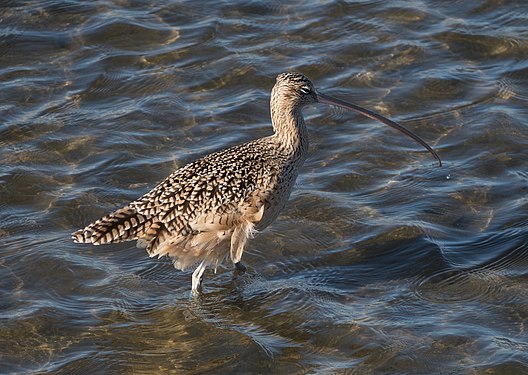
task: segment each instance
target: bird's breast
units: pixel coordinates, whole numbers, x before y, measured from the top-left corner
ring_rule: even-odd
[[[274,176],[264,190],[262,195],[262,202],[265,207],[264,213],[261,221],[257,224],[256,229],[261,230],[265,228],[273,222],[284,208],[289,198],[294,186],[301,167],[305,159],[305,155],[299,155],[299,157],[293,158],[286,161],[282,164],[276,176]]]

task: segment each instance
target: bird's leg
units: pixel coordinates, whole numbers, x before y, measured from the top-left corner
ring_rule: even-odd
[[[235,263],[235,268],[238,270],[242,272],[246,272],[247,271],[247,267],[240,262],[236,262],[238,263]]]
[[[202,261],[200,264],[193,273],[192,276],[192,294],[195,295],[199,294],[199,290],[204,272],[206,268],[205,261]]]

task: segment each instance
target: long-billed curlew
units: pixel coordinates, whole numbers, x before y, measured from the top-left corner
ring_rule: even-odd
[[[418,136],[396,123],[364,108],[319,93],[305,76],[297,73],[283,73],[278,76],[272,90],[270,103],[272,124],[275,134],[207,155],[177,170],[145,195],[114,212],[75,232],[72,236],[75,243],[90,243],[97,245],[134,240],[138,240],[138,246],[145,247],[150,257],[168,255],[176,268],[182,270],[198,264],[192,276],[192,292],[198,292],[203,274],[207,266],[217,267],[228,255],[237,268],[246,269],[240,262],[247,239],[256,231],[264,229],[275,219],[286,204],[300,169],[306,157],[308,148],[308,136],[301,110],[305,105],[318,102],[349,109],[382,122],[408,135],[423,146],[441,163],[440,159],[434,150]]]

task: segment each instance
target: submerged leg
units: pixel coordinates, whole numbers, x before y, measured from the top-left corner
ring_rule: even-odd
[[[192,294],[194,295],[198,294],[203,274],[206,268],[205,261],[202,261],[200,264],[193,273],[192,276]]]
[[[243,264],[241,262],[237,262],[236,264],[235,262],[235,267],[238,271],[245,272],[247,271],[247,267]]]

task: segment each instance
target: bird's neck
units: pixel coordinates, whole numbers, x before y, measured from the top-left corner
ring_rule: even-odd
[[[273,138],[275,139],[280,150],[290,155],[304,155],[308,149],[308,138],[307,129],[299,106],[289,106],[285,105],[281,106],[277,106],[271,105],[271,115],[273,128],[275,132]]]

